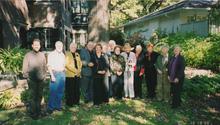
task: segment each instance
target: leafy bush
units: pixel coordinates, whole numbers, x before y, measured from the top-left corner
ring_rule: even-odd
[[[173,48],[173,46],[177,44],[181,46],[182,48],[182,53],[185,57],[186,61],[186,64],[191,67],[198,68],[202,68],[215,70],[215,71],[219,70],[220,60],[220,35],[212,35],[206,38],[197,36],[191,33],[186,34],[182,34],[178,33],[179,34],[173,34],[161,39],[160,42],[163,43],[167,44],[171,46],[171,48]],[[172,52],[173,49],[171,49]]]
[[[0,109],[9,109],[17,105],[17,103],[19,100],[20,99],[13,95],[13,93],[9,90],[8,90],[0,94]]]
[[[19,74],[21,72],[23,59],[25,54],[28,51],[25,49],[23,49],[19,47],[16,47],[12,49],[11,48],[5,49],[0,49],[0,73],[12,73]]]
[[[114,31],[110,31],[110,39],[116,41],[117,44],[123,46],[125,42],[125,38],[126,40],[125,35],[125,34],[119,30],[112,30]]]
[[[140,46],[144,47],[144,42],[146,39],[144,36],[139,33],[135,33],[131,36],[127,37],[126,42],[130,43],[131,46],[134,47],[137,45],[142,45]]]
[[[184,85],[183,90],[184,88],[184,96],[187,97],[195,99],[206,97],[207,95],[212,94],[219,93],[220,91],[220,75],[217,75],[213,77],[201,76],[196,76],[185,82]]]

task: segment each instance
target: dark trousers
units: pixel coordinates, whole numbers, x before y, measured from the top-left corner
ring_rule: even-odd
[[[173,108],[180,106],[181,104],[181,93],[184,80],[180,80],[179,83],[171,83],[171,88],[172,102],[172,107],[175,107]]]
[[[143,98],[142,97],[142,82],[143,76],[139,76],[139,72],[135,72],[134,75],[134,87],[135,97]]]
[[[114,75],[113,74],[111,78],[112,82],[112,85],[113,97],[117,99],[121,99],[123,96],[123,90],[124,84],[123,83],[124,81],[123,74],[120,76]]]
[[[80,86],[82,93],[82,94],[84,98],[84,102],[89,102],[93,100],[93,77],[91,76],[82,76],[80,80]]]
[[[107,92],[107,89],[104,82],[104,76],[102,77],[98,77],[94,78],[93,91],[94,96],[93,97],[93,101],[94,105],[98,105],[104,103],[104,102],[108,102],[108,96],[106,90]]]
[[[28,82],[28,84],[29,90],[28,90],[30,95],[29,100],[29,105],[28,110],[32,118],[33,117],[38,117],[40,115],[41,111],[41,103],[43,91],[43,85],[44,81],[42,80],[33,80],[29,79]]]
[[[155,89],[156,89],[157,81],[157,73],[156,72],[153,72],[149,73],[145,73],[147,88],[147,97],[150,98],[155,98],[156,94]]]
[[[77,105],[79,104],[80,96],[80,86],[78,85],[80,85],[79,81],[80,83],[79,77],[66,77],[65,92],[66,101],[66,105],[70,106]]]

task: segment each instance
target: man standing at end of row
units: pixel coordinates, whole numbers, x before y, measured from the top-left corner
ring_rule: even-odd
[[[41,47],[39,39],[34,39],[32,42],[32,48],[33,50],[27,53],[24,58],[23,63],[23,68],[22,70],[24,78],[26,78],[28,83],[28,88],[31,96],[29,102],[29,109],[30,117],[34,119],[38,119],[41,114],[41,104],[43,89],[43,85],[46,78],[46,71],[47,67],[46,64],[46,60],[45,55],[41,52],[39,51]]]

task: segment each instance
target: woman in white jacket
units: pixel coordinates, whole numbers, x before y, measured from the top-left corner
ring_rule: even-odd
[[[125,67],[124,76],[124,86],[125,98],[129,98],[128,97],[132,99],[135,97],[134,92],[134,69],[136,62],[136,58],[135,53],[131,52],[131,47],[129,43],[125,43],[124,48],[123,46],[124,52],[123,51],[121,55],[124,57],[126,63]]]

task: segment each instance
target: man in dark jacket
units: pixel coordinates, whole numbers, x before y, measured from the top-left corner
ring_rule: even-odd
[[[86,44],[86,48],[82,48],[80,51],[80,55],[82,62],[81,81],[80,79],[81,83],[81,87],[80,85],[82,92],[82,94],[84,98],[84,102],[87,103],[92,101],[93,99],[93,81],[92,72],[92,68],[94,65],[91,61],[92,55],[93,57],[93,53],[94,43],[90,41]]]
[[[180,54],[181,50],[182,49],[178,46],[177,45],[174,49],[174,55],[170,60],[168,64],[168,78],[171,84],[172,103],[172,108],[176,108],[180,106],[181,102],[181,93],[184,80],[185,74],[184,75],[185,66],[185,62],[184,57]]]

